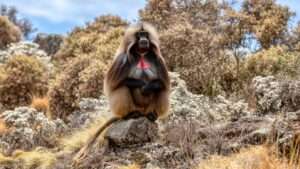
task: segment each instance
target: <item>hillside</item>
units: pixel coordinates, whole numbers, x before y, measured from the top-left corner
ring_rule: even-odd
[[[158,169],[299,169],[300,91],[300,24],[290,28],[289,22],[294,13],[289,8],[278,4],[275,0],[261,1],[244,0],[238,10],[230,2],[208,1],[197,1],[149,0],[144,8],[139,11],[139,21],[152,23],[158,30],[160,41],[160,48],[167,65],[171,81],[170,108],[168,116],[155,122],[150,121],[144,117],[119,121],[106,130],[96,141],[81,164],[73,164],[73,158],[100,126],[113,116],[109,107],[108,99],[103,93],[103,81],[106,73],[123,38],[126,28],[133,23],[114,15],[102,15],[89,22],[84,26],[75,28],[65,36],[40,34],[31,42],[24,40],[25,35],[20,26],[5,16],[0,17],[0,169]]]

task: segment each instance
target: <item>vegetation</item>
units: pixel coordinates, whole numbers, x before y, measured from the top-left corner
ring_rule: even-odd
[[[86,128],[76,132],[70,137],[66,137],[61,139],[60,142],[61,145],[64,149],[64,151],[71,152],[78,151],[98,129],[99,125],[104,124],[104,123],[107,119],[106,119],[101,118],[97,119]]]
[[[94,61],[96,62],[91,63],[88,67],[82,70],[79,74],[79,87],[78,85],[79,91],[79,97],[82,98],[89,98],[87,97],[94,98],[98,98],[103,92],[103,81],[105,73],[106,72],[108,68],[107,65],[106,65],[99,61]]]
[[[213,96],[226,93],[240,93],[249,85],[249,81],[254,77],[250,75],[277,75],[287,71],[293,76],[297,76],[298,69],[295,62],[299,57],[298,53],[288,52],[285,46],[289,45],[293,49],[297,50],[297,27],[293,32],[293,34],[289,34],[287,25],[293,13],[286,7],[279,5],[274,0],[262,1],[258,1],[246,0],[241,3],[241,10],[234,9],[232,4],[227,2],[209,1],[165,0],[161,1],[153,0],[148,0],[145,9],[140,11],[140,19],[146,21],[156,24],[160,31],[162,44],[162,52],[166,59],[169,69],[180,73],[181,77],[187,81],[190,89],[194,92]],[[265,70],[264,63],[266,60],[255,59],[258,55],[269,55],[269,57],[278,58],[278,62],[267,62],[272,69],[278,69],[267,74],[263,72],[272,70]],[[255,50],[260,51],[254,57],[250,56],[248,51],[253,51],[253,46],[257,46]],[[274,48],[280,48],[282,53],[269,53],[275,50]],[[287,37],[293,39],[293,44],[287,44]],[[259,67],[264,70],[259,70],[251,72]]]
[[[245,72],[248,73],[247,75],[249,79],[251,79],[255,76],[260,76],[277,75],[283,77],[295,77],[300,74],[299,73],[299,69],[298,65],[300,64],[300,60],[299,53],[286,51],[283,47],[274,46],[269,49],[258,52],[246,59],[246,66],[245,64],[246,69]]]
[[[49,99],[49,105],[50,111],[54,119],[55,118],[60,118],[66,120],[67,116],[78,108],[78,105],[77,105],[79,97],[78,97],[79,75],[79,73],[90,65],[90,59],[82,57],[74,59],[69,65],[68,64],[62,74],[58,75],[58,76],[55,81],[50,88],[49,91],[48,95]]]
[[[272,147],[271,149],[265,146],[253,146],[253,147],[246,149],[241,150],[241,152],[236,153],[229,156],[217,156],[217,155],[210,157],[210,159],[202,161],[198,167],[195,168],[199,169],[298,169],[299,167],[296,163],[292,163],[285,159],[278,157],[278,152],[276,152]],[[120,167],[120,169],[138,169],[142,168],[137,165],[133,164],[128,166]]]
[[[99,17],[94,20],[94,22],[88,23],[85,27],[81,28],[78,27],[73,30],[70,34],[65,40],[62,46],[59,50],[54,57],[56,61],[60,63],[64,63],[72,58],[80,56],[88,56],[96,58],[100,60],[106,64],[113,58],[115,50],[117,49],[121,40],[124,31],[124,27],[127,26],[127,22],[123,21],[120,17],[116,16],[109,15],[105,15]]]
[[[1,67],[3,74],[0,80],[0,103],[7,109],[11,109],[17,106],[21,106],[28,105],[31,103],[33,96],[42,96],[46,94],[47,90],[47,70],[45,66],[37,59],[33,57],[23,56],[16,56],[11,58]]]
[[[44,169],[51,169],[54,164],[56,161],[55,153],[54,155],[53,153],[43,150],[38,150],[26,152],[19,150],[21,151],[16,151],[12,157],[6,157],[1,154],[0,155],[0,165],[6,168],[7,167],[9,168],[13,166],[17,168],[20,168],[29,169],[38,167]],[[18,164],[19,162],[19,166]]]
[[[285,159],[278,158],[278,153],[271,148],[260,146],[256,146],[251,148],[243,150],[239,153],[234,154],[228,157],[220,156],[214,156],[212,157],[208,160],[201,163],[197,169],[284,169],[294,169],[299,168],[292,163],[290,163]]]
[[[81,98],[85,97],[89,97],[98,98],[102,94],[102,90],[104,74],[106,71],[106,66],[99,61],[95,61],[91,58],[82,56],[83,57],[77,57],[70,61],[67,66],[63,69],[62,73],[58,75],[54,83],[50,88],[49,93],[49,106],[51,114],[54,118],[61,118],[65,120],[68,115],[78,109],[78,104]]]
[[[179,24],[165,31],[161,34],[162,52],[171,71],[179,72],[182,78],[189,83],[189,89],[197,93],[201,93],[211,95],[216,95],[222,90],[222,86],[220,84],[221,80],[226,77],[225,73],[229,73],[228,76],[235,76],[234,71],[230,66],[234,66],[232,62],[232,58],[227,56],[224,51],[220,50],[218,44],[219,40],[210,29],[194,29],[193,26],[187,23],[185,24]]]
[[[34,108],[35,109],[39,112],[43,112],[48,118],[51,118],[51,115],[49,113],[49,101],[47,97],[33,97],[30,107]]]
[[[241,145],[232,145],[231,149],[239,149],[252,141],[251,144],[261,144],[260,137],[267,137],[262,130],[257,131],[250,124],[259,112],[257,102],[259,102],[268,108],[274,106],[281,117],[268,109],[259,115],[264,118],[266,114],[271,114],[270,119],[284,118],[277,127],[282,129],[282,133],[274,133],[278,138],[282,136],[286,128],[300,130],[298,125],[282,123],[298,122],[297,115],[299,98],[300,56],[300,22],[294,27],[290,29],[289,24],[294,14],[289,8],[281,5],[275,0],[244,0],[234,3],[230,1],[208,0],[203,1],[179,0],[147,0],[144,8],[139,11],[139,21],[146,21],[154,24],[158,29],[160,37],[162,54],[165,59],[170,72],[177,72],[186,83],[191,93],[183,89],[172,93],[170,97],[181,97],[171,103],[171,111],[178,113],[170,117],[170,123],[177,121],[176,117],[185,118],[187,124],[196,127],[214,123],[231,124],[224,134],[219,132],[216,128],[212,128],[207,131],[187,129],[183,136],[179,131],[175,137],[183,137],[185,142],[179,146],[160,143],[154,146],[162,149],[162,155],[165,147],[177,149],[171,152],[178,162],[182,151],[192,163],[196,158],[209,157],[199,163],[193,165],[198,169],[285,169],[300,168],[296,159],[300,155],[296,146],[294,157],[284,157],[276,148],[265,146],[253,146],[226,156],[221,156],[222,143],[216,142],[208,153],[194,158],[198,154],[187,152],[196,148],[196,140],[201,140],[204,145],[202,137],[206,137],[205,132],[222,136],[233,138],[240,133],[234,133],[231,129],[240,127],[237,122],[241,119],[248,122],[245,128],[251,130],[251,139],[239,137]],[[130,23],[118,16],[108,14],[99,16],[82,27],[75,27],[67,36],[38,34],[34,40],[45,52],[52,58],[17,55],[8,57],[6,47],[12,43],[19,42],[23,37],[27,37],[35,30],[29,20],[16,17],[18,13],[14,7],[0,6],[0,57],[6,57],[0,67],[0,153],[2,147],[7,146],[1,143],[2,136],[12,132],[27,133],[23,131],[19,131],[17,127],[10,127],[2,115],[4,110],[16,108],[20,106],[29,106],[46,115],[45,121],[55,122],[59,125],[45,126],[39,124],[33,127],[32,131],[44,126],[59,132],[59,127],[68,128],[60,134],[68,136],[54,139],[60,143],[57,147],[32,149],[27,152],[19,150],[9,156],[0,155],[0,165],[23,164],[14,168],[53,168],[57,160],[70,162],[71,157],[94,133],[96,129],[108,119],[101,118],[94,121],[94,116],[99,115],[94,112],[95,103],[99,105],[99,98],[103,93],[103,82],[104,76],[124,35],[124,30]],[[269,89],[269,84],[273,84],[268,91],[261,91],[255,95],[252,90],[253,79],[258,76],[273,76],[270,81],[261,85],[263,89]],[[78,105],[85,98],[91,98],[87,109],[92,108],[91,112],[83,110]],[[143,167],[135,164],[118,168],[127,169],[137,169]],[[210,116],[208,121],[192,121],[201,116]],[[198,104],[204,107],[204,111],[189,109],[194,106],[198,108]],[[237,104],[231,105],[229,99],[238,100]],[[284,138],[281,144],[287,144],[289,138]],[[182,104],[180,108],[173,108],[174,104]],[[217,119],[211,112],[219,113]],[[76,116],[80,110],[80,114],[76,117],[68,117],[72,114]],[[188,107],[184,104],[193,99]],[[256,124],[264,126],[258,119]],[[83,129],[73,128],[85,125]],[[261,101],[256,96],[260,96],[265,100]],[[104,98],[100,104],[106,105]],[[294,109],[284,109],[286,105]],[[284,114],[287,110],[291,111],[288,115]],[[246,116],[251,118],[244,119],[240,116]],[[150,149],[152,145],[147,145],[146,149]],[[137,156],[144,155],[137,151]],[[50,74],[48,68],[54,69]],[[278,81],[273,83],[273,77]],[[253,113],[251,108],[257,108]],[[71,124],[75,118],[76,124]],[[183,125],[177,128],[185,129]],[[214,153],[219,155],[207,156]],[[151,159],[149,155],[145,160]],[[210,105],[208,101],[215,103]],[[213,108],[217,104],[221,105]]]
[[[10,22],[8,18],[4,16],[0,16],[0,49],[7,47],[7,45],[11,43],[20,41],[21,39],[21,33],[18,27],[16,26],[11,22]]]
[[[8,132],[8,128],[5,123],[3,119],[0,119],[0,134],[6,134]]]
[[[47,34],[39,33],[32,42],[39,44],[39,48],[45,51],[47,54],[52,56],[53,55],[58,51],[63,41],[63,37],[61,35],[55,34]]]
[[[297,26],[293,29],[291,34],[287,39],[287,44],[286,44],[289,48],[289,49],[293,51],[298,51],[299,53],[300,49],[300,21]]]
[[[36,31],[32,24],[29,20],[25,18],[21,18],[17,17],[18,13],[18,10],[13,6],[2,5],[4,4],[0,5],[0,16],[7,16],[9,20],[15,24],[21,31],[23,36],[27,38],[28,38],[30,34]]]

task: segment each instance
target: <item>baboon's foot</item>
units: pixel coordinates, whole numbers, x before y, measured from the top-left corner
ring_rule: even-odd
[[[155,122],[158,118],[158,116],[156,112],[151,112],[147,114],[146,117],[147,119],[153,122]]]
[[[137,111],[134,111],[129,113],[122,119],[128,120],[129,119],[136,119],[140,117],[144,116],[141,112]]]

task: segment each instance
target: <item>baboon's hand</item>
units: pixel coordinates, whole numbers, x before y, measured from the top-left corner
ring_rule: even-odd
[[[142,87],[142,94],[144,95],[148,95],[153,93],[157,93],[161,91],[163,88],[163,83],[159,80],[154,80],[150,82]]]
[[[141,88],[146,85],[145,84],[145,83],[144,81],[132,78],[128,78],[124,81],[124,85],[128,87],[130,89]]]

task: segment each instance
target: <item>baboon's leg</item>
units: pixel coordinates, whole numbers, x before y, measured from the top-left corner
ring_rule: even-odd
[[[169,108],[169,93],[170,92],[164,91],[160,93],[158,98],[155,103],[154,112],[155,113],[157,113],[157,115],[159,118],[163,118],[167,115]]]
[[[109,102],[112,113],[116,116],[122,118],[128,115],[129,112],[135,111],[134,109],[134,105],[129,89],[126,87],[121,87],[111,92],[109,98]]]

